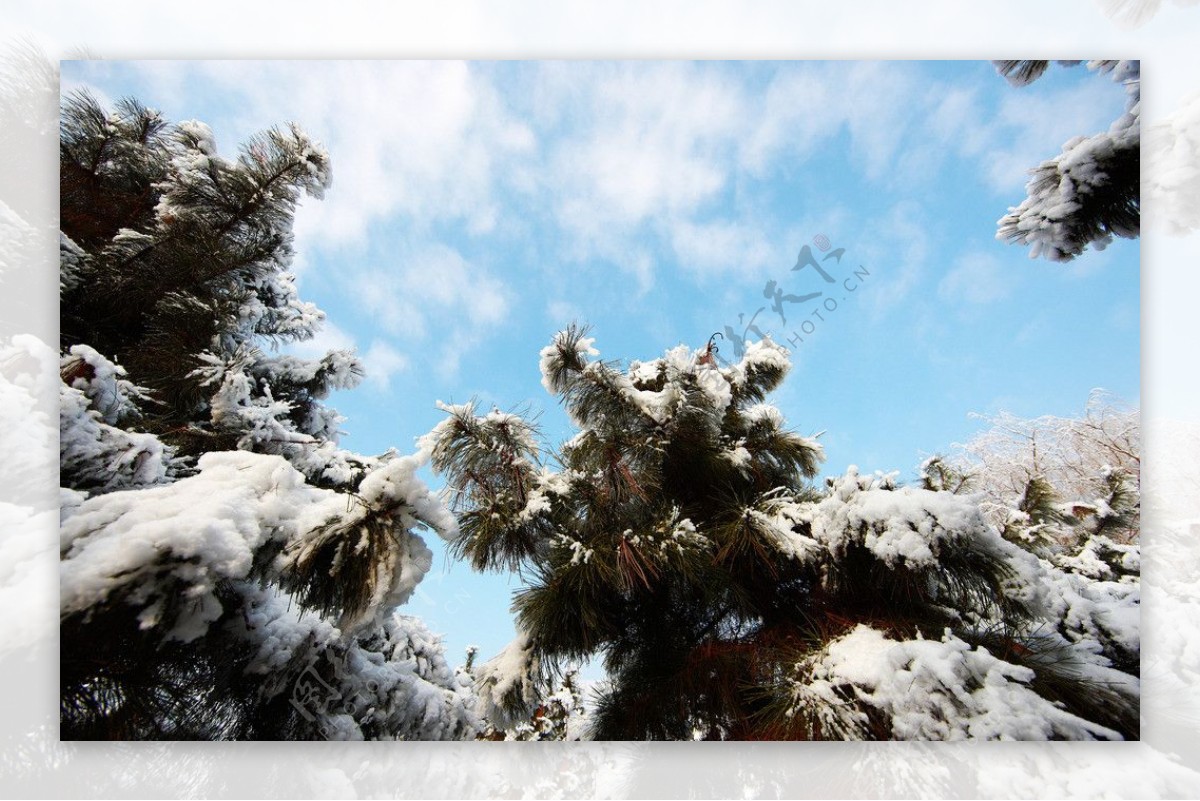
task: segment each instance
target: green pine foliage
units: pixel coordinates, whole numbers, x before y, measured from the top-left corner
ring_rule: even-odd
[[[354,386],[362,377],[361,365],[347,354],[334,352],[315,364],[267,354],[266,348],[311,337],[324,318],[317,308],[298,299],[288,268],[293,254],[291,225],[296,205],[304,195],[320,197],[331,182],[328,156],[296,126],[268,131],[248,141],[235,161],[220,157],[208,127],[196,122],[172,125],[134,100],[123,100],[110,113],[86,92],[65,99],[60,143],[63,264],[60,315],[62,348],[84,343],[123,368],[131,382],[152,392],[154,401],[143,409],[142,426],[184,457],[238,447],[283,454],[296,451],[295,444],[331,438],[337,417],[319,403],[331,390]],[[330,486],[346,482],[344,476],[312,476]]]
[[[649,363],[600,361],[585,328],[571,326],[541,352],[543,383],[562,402],[579,433],[553,451],[542,444],[536,426],[519,415],[495,411],[480,416],[471,404],[444,407],[448,416],[425,440],[434,468],[446,476],[462,526],[454,548],[480,570],[519,570],[526,583],[513,599],[520,637],[477,671],[477,685],[495,720],[521,721],[542,704],[565,664],[598,657],[609,675],[589,717],[591,736],[602,739],[815,739],[967,736],[1044,738],[1136,736],[1136,689],[1123,679],[1116,689],[1090,693],[1116,671],[1059,633],[1043,635],[1050,585],[1037,560],[1006,542],[983,518],[962,474],[943,462],[927,466],[922,487],[901,487],[891,477],[849,474],[820,488],[810,484],[824,455],[818,442],[789,430],[780,411],[763,402],[789,371],[787,352],[767,340],[751,345],[741,363],[721,369],[707,353],[680,347]],[[835,656],[852,641],[860,649],[886,642],[893,651],[944,659],[966,652],[983,673],[965,670],[961,694],[941,695],[891,686],[844,669]],[[896,693],[935,722],[953,710],[953,723],[906,729]],[[1047,718],[1046,726],[1019,727],[1026,706]],[[1016,695],[1025,706],[1007,718],[988,705],[1009,704]],[[995,713],[1006,723],[990,729],[972,721]],[[996,684],[1012,686],[1012,695],[992,695]]]
[[[221,157],[208,127],[195,121],[173,124],[131,99],[109,111],[88,94],[73,94],[63,102],[61,132],[61,437],[62,533],[60,645],[61,734],[64,739],[240,739],[471,738],[477,727],[470,687],[446,665],[440,641],[415,620],[395,614],[433,562],[418,530],[450,535],[456,523],[415,474],[421,461],[392,452],[368,457],[338,448],[338,414],[322,402],[331,390],[355,386],[363,372],[354,354],[335,351],[311,362],[278,352],[278,346],[313,336],[324,314],[299,298],[290,273],[293,213],[303,196],[320,197],[330,183],[329,156],[296,125],[271,130],[249,140],[235,160]]]

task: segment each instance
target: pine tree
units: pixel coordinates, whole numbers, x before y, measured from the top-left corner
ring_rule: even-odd
[[[328,155],[296,125],[252,138],[235,161],[220,157],[210,130],[198,121],[174,125],[130,99],[109,112],[87,94],[74,94],[63,104],[61,134],[61,416],[62,552],[61,573],[61,733],[64,738],[456,738],[473,736],[477,726],[470,686],[447,666],[440,642],[416,619],[396,615],[432,563],[418,529],[452,537],[456,521],[416,475],[420,456],[362,456],[337,447],[339,415],[321,402],[332,389],[355,386],[363,371],[353,354],[338,351],[308,362],[272,349],[314,335],[324,315],[299,299],[290,273],[293,212],[302,195],[320,197],[331,181]]]
[[[448,416],[424,439],[435,469],[445,474],[461,524],[454,550],[479,570],[519,570],[527,583],[514,597],[519,637],[477,672],[477,686],[491,720],[520,721],[540,705],[567,663],[599,656],[610,679],[595,701],[590,733],[598,739],[804,739],[1117,738],[1137,735],[1137,678],[1115,668],[1090,640],[1072,640],[1055,627],[1063,613],[1051,573],[1037,558],[1008,542],[984,519],[976,497],[949,491],[950,471],[927,471],[923,486],[901,487],[893,477],[851,471],[819,488],[810,484],[824,455],[819,442],[789,430],[780,411],[764,401],[790,370],[787,352],[767,339],[749,345],[741,362],[726,368],[682,345],[649,362],[602,362],[584,328],[562,331],[540,355],[543,383],[564,405],[579,433],[553,451],[543,448],[536,425],[518,415],[495,411],[479,415],[471,404],[443,407]]]
[[[369,467],[331,447],[340,418],[320,402],[332,390],[354,387],[362,378],[362,365],[349,353],[334,351],[313,363],[265,352],[266,348],[312,337],[325,315],[299,298],[288,267],[293,256],[291,222],[301,196],[321,197],[332,177],[327,154],[295,125],[254,136],[234,162],[220,157],[209,127],[194,121],[169,126],[157,113],[126,99],[110,114],[87,94],[76,94],[64,103],[61,143],[61,346],[85,344],[122,367],[132,382],[153,392],[154,403],[144,408],[141,425],[183,457],[236,448],[283,455],[321,486],[347,487]]]
[[[1069,261],[1080,255],[1089,245],[1100,251],[1116,237],[1135,238],[1140,234],[1140,61],[1095,60],[1087,62],[1088,68],[1100,74],[1108,74],[1126,90],[1126,112],[1111,124],[1109,131],[1073,138],[1064,144],[1062,153],[1032,169],[1026,188],[1027,197],[998,221],[997,239],[1030,246],[1030,257],[1042,256],[1053,261]],[[1028,85],[1046,72],[1050,61],[994,61],[998,71],[1015,87]],[[1064,66],[1076,66],[1080,61],[1059,61]]]

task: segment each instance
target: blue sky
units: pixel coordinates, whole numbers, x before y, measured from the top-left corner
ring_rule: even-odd
[[[256,130],[294,120],[328,147],[335,184],[323,201],[305,201],[296,218],[296,267],[302,296],[327,311],[328,328],[300,350],[313,356],[331,347],[356,347],[369,368],[365,385],[331,399],[347,418],[343,445],[360,452],[406,449],[441,418],[435,400],[533,408],[554,443],[572,434],[563,413],[541,387],[536,354],[558,328],[575,319],[590,322],[605,358],[652,358],[681,341],[700,348],[712,334],[749,317],[793,351],[793,372],[774,400],[801,434],[823,431],[827,475],[853,465],[911,475],[918,462],[979,430],[969,413],[1006,410],[1022,416],[1079,414],[1092,387],[1104,387],[1135,403],[1139,394],[1139,243],[1122,241],[1063,266],[1029,259],[1024,249],[995,241],[995,220],[1023,198],[1024,171],[1057,154],[1068,137],[1102,131],[1124,108],[1121,88],[1083,68],[1056,68],[1028,88],[1010,88],[986,62],[91,62],[63,62],[63,91],[86,85],[104,100],[132,95],[172,119],[208,122],[227,155]],[[452,662],[473,642],[489,657],[511,637],[511,577],[482,576],[441,557],[407,609],[444,635]],[[812,268],[793,271],[799,251],[820,235],[845,254],[822,264],[836,281],[827,285]],[[825,293],[814,301],[784,305],[786,326],[763,294],[769,280],[786,294]]]

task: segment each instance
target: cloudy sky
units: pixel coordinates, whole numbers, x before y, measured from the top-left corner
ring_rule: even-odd
[[[968,413],[1076,414],[1095,386],[1136,402],[1139,394],[1139,256],[1137,243],[1124,241],[1063,266],[1028,259],[1023,248],[994,241],[995,221],[1022,198],[1027,169],[1056,154],[1070,136],[1101,131],[1123,110],[1122,89],[1082,68],[1056,69],[1030,87],[1011,89],[986,62],[110,62],[63,62],[63,92],[86,86],[104,100],[131,95],[173,120],[203,119],[227,155],[257,130],[294,120],[325,145],[333,158],[334,185],[323,201],[305,200],[295,223],[300,293],[326,310],[330,323],[305,352],[356,347],[369,368],[365,386],[332,399],[346,417],[344,445],[365,452],[407,448],[439,419],[435,400],[531,408],[553,441],[571,435],[565,417],[540,385],[536,352],[570,320],[589,321],[605,358],[652,358],[680,341],[700,348],[714,332],[769,333],[793,350],[794,373],[774,399],[801,434],[823,433],[829,474],[850,465],[910,474],[923,457],[969,437],[980,425]],[[452,662],[470,641],[490,656],[509,639],[508,579],[479,576],[442,559],[408,609],[445,634]],[[812,266],[793,270],[805,245],[818,260],[844,247],[842,257],[819,262],[831,282]],[[734,355],[736,342],[717,340],[724,356]]]

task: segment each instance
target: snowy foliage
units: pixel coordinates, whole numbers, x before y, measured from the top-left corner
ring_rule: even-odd
[[[235,637],[251,655],[244,674],[265,674],[273,681],[258,690],[268,698],[292,692],[303,677],[294,662],[337,659],[336,684],[327,676],[321,680],[344,699],[370,695],[356,714],[344,712],[315,724],[308,737],[470,737],[475,727],[473,694],[446,667],[439,642],[413,621],[398,622],[393,610],[407,599],[431,565],[431,554],[411,528],[425,523],[452,534],[454,522],[414,474],[416,459],[395,459],[367,476],[364,496],[356,498],[307,484],[303,475],[279,457],[241,452],[215,452],[201,457],[196,475],[156,487],[112,492],[81,501],[68,512],[62,524],[62,612],[64,620],[87,627],[98,616],[133,617],[140,636],[152,642],[208,645]],[[348,578],[354,581],[330,598],[321,590]],[[311,611],[342,613],[337,626]],[[305,570],[316,561],[328,574]],[[270,586],[286,586],[288,595]]]
[[[158,488],[112,493],[85,501],[62,523],[62,608],[65,615],[83,612],[129,589],[143,628],[164,626],[170,637],[187,641],[202,635],[223,609],[215,593],[223,580],[249,578],[255,554],[269,541],[289,542],[305,529],[298,520],[323,500],[335,508],[339,500],[335,494],[306,486],[301,475],[277,457],[232,452],[205,454],[197,475]],[[176,616],[164,619],[165,607],[180,597],[188,600]]]
[[[1101,536],[1092,537],[1078,554],[1059,552],[1049,559],[1040,559],[1004,539],[980,511],[979,496],[896,486],[888,476],[864,477],[852,467],[845,476],[830,481],[827,496],[816,502],[782,502],[773,520],[784,555],[808,561],[819,569],[821,586],[833,592],[844,579],[842,564],[870,555],[878,578],[891,574],[890,580],[918,579],[919,593],[955,611],[957,621],[985,629],[1005,625],[1004,603],[991,610],[979,598],[991,595],[1005,598],[1010,610],[1026,620],[1026,627],[1044,639],[1048,636],[1065,647],[1080,645],[1073,657],[1086,663],[1135,671],[1140,647],[1139,624],[1138,547],[1118,545]],[[1003,565],[993,583],[951,574],[945,567],[965,563]]]
[[[349,498],[337,496],[339,505],[321,511],[320,522],[288,543],[284,551],[285,585],[294,586],[301,600],[326,612],[340,611],[342,627],[355,628],[374,623],[376,615],[406,602],[432,565],[432,555],[420,537],[408,532],[419,526],[429,527],[445,538],[452,538],[457,532],[454,519],[414,474],[421,464],[415,457],[400,457],[384,463],[364,477],[359,493]]]
[[[470,738],[480,725],[474,715],[471,688],[445,662],[441,642],[415,618],[391,614],[368,636],[347,638],[318,616],[291,613],[287,598],[263,591],[248,590],[246,625],[236,632],[249,646],[258,645],[245,671],[287,694],[288,700],[324,739],[336,740],[387,739],[442,740]]]
[[[1101,251],[1114,237],[1136,238],[1140,231],[1140,63],[1136,61],[1089,60],[1088,69],[1108,75],[1126,90],[1126,112],[1111,124],[1107,132],[1073,137],[1063,145],[1063,152],[1033,169],[1026,190],[1028,197],[999,220],[996,238],[1030,246],[1030,258],[1042,256],[1052,261],[1069,261],[1082,253],[1089,245]],[[1032,81],[1044,71],[1049,62],[1031,61],[996,61],[999,71],[1018,87]]]
[[[540,351],[540,368],[543,386],[552,394],[555,390],[552,381],[552,377],[563,359],[563,348],[569,348],[575,359],[585,356],[599,356],[599,351],[592,347],[595,340],[590,337],[583,337],[571,338],[568,331],[564,330],[556,334],[552,342]]]
[[[769,373],[774,381],[780,381],[791,367],[786,350],[767,338],[749,344],[741,361],[727,368],[720,368],[700,352],[694,352],[685,345],[670,349],[662,358],[646,362],[633,361],[626,372],[602,361],[589,361],[586,357],[600,355],[593,346],[594,338],[579,335],[578,329],[569,329],[556,335],[553,342],[541,351],[540,362],[543,386],[555,394],[569,388],[564,382],[577,366],[588,383],[603,387],[659,426],[667,425],[687,404],[687,394],[697,389],[707,398],[714,412],[720,415],[756,376]]]
[[[739,364],[718,368],[707,351],[678,346],[657,359],[621,364],[601,361],[593,338],[574,326],[556,335],[539,356],[544,386],[560,398],[580,431],[554,451],[539,444],[533,424],[505,413],[476,414],[471,404],[442,407],[447,417],[421,442],[437,470],[446,473],[461,523],[454,549],[480,569],[518,569],[529,583],[513,599],[521,636],[476,674],[476,685],[494,738],[535,739],[565,665],[600,656],[609,674],[585,728],[595,738],[1114,739],[1137,736],[1138,589],[1136,548],[1100,538],[1129,524],[1130,472],[1119,466],[1091,473],[1091,461],[1069,460],[1091,492],[1062,513],[1087,516],[1087,547],[1038,556],[1013,542],[989,495],[973,491],[956,461],[929,459],[919,485],[902,486],[893,474],[861,474],[854,467],[819,490],[807,484],[823,454],[815,440],[788,431],[781,411],[763,401],[789,370],[788,352],[768,340],[752,344]],[[1063,450],[1099,431],[1104,447],[1137,455],[1140,445],[1128,418],[1098,409],[1094,418],[1054,427]],[[1025,454],[1015,446],[1006,463],[1015,475]]]
[[[831,480],[826,497],[817,502],[799,505],[791,514],[810,531],[810,536],[835,558],[843,557],[850,547],[862,547],[890,568],[901,564],[909,569],[936,567],[943,548],[970,541],[974,547],[997,547],[995,532],[986,525],[976,505],[955,495],[910,487],[897,487],[890,476],[861,476],[854,466],[844,476]]]
[[[1053,416],[1025,419],[1006,413],[980,417],[989,428],[954,449],[951,455],[938,463],[959,477],[959,487],[981,492],[985,496],[984,509],[990,522],[1002,530],[1038,524],[1030,516],[1039,512],[1034,501],[1042,500],[1042,512],[1049,512],[1052,544],[1075,545],[1093,533],[1102,533],[1117,541],[1137,539],[1142,427],[1139,409],[1129,408],[1101,390],[1092,391],[1083,414],[1077,418]],[[1031,484],[1041,483],[1045,498],[1034,499]]]
[[[1029,687],[1036,675],[1033,670],[1002,661],[980,646],[972,646],[947,631],[940,640],[917,639],[897,641],[879,630],[860,624],[796,666],[799,677],[792,688],[793,702],[787,713],[811,734],[850,740],[886,738],[905,740],[982,740],[1121,739],[1116,732],[1065,711]]]
[[[501,728],[511,727],[532,715],[540,700],[537,684],[541,674],[540,663],[529,634],[522,631],[502,652],[479,668],[476,674],[475,681],[478,691],[480,716]]]
[[[1136,675],[1140,656],[1140,467],[1141,439],[1140,413],[1123,405],[1101,391],[1093,391],[1082,417],[1022,419],[1007,413],[983,418],[990,426],[946,458],[936,457],[927,462],[927,484],[933,471],[939,481],[952,481],[955,493],[974,492],[986,519],[1008,540],[1031,553],[1026,559],[1009,558],[1022,580],[1010,583],[1009,590],[1033,610],[1046,633],[1052,633],[1104,663]]]
[[[1123,27],[1127,29],[1137,28],[1149,21],[1159,10],[1163,4],[1163,0],[1097,0],[1098,4],[1105,13]],[[1184,7],[1196,5],[1197,0],[1173,0],[1174,5]]]
[[[127,380],[125,370],[106,359],[87,345],[74,345],[64,357],[60,368],[64,382],[70,388],[82,391],[91,409],[98,413],[101,420],[108,425],[118,425],[140,415],[139,403],[149,400],[146,391]]]
[[[1140,582],[1135,574],[1127,576],[1130,580],[1117,581],[1101,578],[1091,578],[1079,572],[1069,563],[1064,571],[1043,562],[1041,566],[1048,587],[1042,598],[1041,616],[1067,641],[1096,656],[1095,663],[1111,665],[1134,674],[1138,672],[1140,656]]]
[[[1148,204],[1152,210],[1152,219],[1165,225],[1168,231],[1175,234],[1183,234],[1200,228],[1200,94],[1193,94],[1173,113],[1148,127],[1144,143],[1147,168],[1143,173]]]
[[[430,551],[409,529],[424,509],[441,525],[446,513],[412,474],[413,464],[397,459],[398,468],[384,469],[363,507],[396,509],[388,542],[396,544],[387,556],[373,555],[366,606],[351,620],[353,627],[331,625],[324,617],[305,612],[306,605],[279,591],[259,587],[283,582],[330,535],[329,520],[361,520],[363,514],[346,513],[346,495],[314,487],[280,457],[241,452],[205,453],[196,475],[159,487],[111,493],[82,501],[62,523],[61,605],[65,618],[95,614],[95,610],[117,606],[136,616],[139,630],[164,643],[228,637],[233,629],[241,643],[256,645],[246,673],[276,676],[294,661],[335,647],[342,652],[338,691],[344,699],[373,687],[371,704],[364,704],[363,715],[404,717],[403,726],[380,718],[378,731],[386,736],[464,736],[473,726],[472,698],[446,666],[439,643],[414,620],[397,618],[393,610],[408,597],[431,565]],[[375,718],[350,718],[337,723],[337,736],[362,736],[351,727],[367,727]],[[360,540],[342,537],[338,560],[362,559]],[[272,552],[282,554],[272,561],[263,558]]]
[[[466,665],[457,669],[462,681],[475,687],[477,694],[477,711],[481,725],[476,736],[479,740],[507,741],[587,740],[588,720],[584,692],[577,666],[570,666],[556,683],[542,674],[536,653],[527,633],[521,632],[500,654],[480,667],[475,666],[476,646],[468,646]]]
[[[125,100],[110,114],[87,94],[74,94],[64,102],[62,132],[62,324],[64,341],[93,348],[128,371],[130,381],[156,391],[154,409],[145,408],[145,429],[157,434],[185,460],[211,449],[238,448],[283,455],[316,481],[351,485],[362,473],[339,464],[326,474],[310,450],[337,439],[338,415],[320,404],[332,390],[352,388],[362,379],[362,365],[352,354],[337,351],[312,362],[266,352],[284,343],[310,338],[323,323],[323,312],[298,297],[291,272],[293,217],[303,196],[320,197],[331,183],[328,154],[296,125],[270,130],[250,139],[236,160],[222,157],[209,127],[193,120],[172,126],[157,113]]]
[[[139,404],[150,400],[144,391],[124,378],[124,370],[85,345],[75,345],[62,357],[60,369],[63,381],[60,387],[60,472],[64,484],[76,490],[96,493],[158,484],[167,480],[172,467],[172,450],[151,433],[131,431],[122,426],[135,421],[141,416]]]
[[[62,126],[62,276],[63,342],[60,375],[62,728],[64,738],[471,739],[479,729],[473,685],[446,665],[441,642],[415,619],[396,614],[432,566],[432,555],[418,531],[456,538],[456,519],[417,476],[424,456],[355,454],[338,447],[340,416],[322,403],[333,390],[353,388],[363,378],[361,362],[340,350],[313,361],[272,352],[278,344],[313,336],[325,318],[318,308],[298,299],[290,264],[293,212],[302,195],[320,197],[331,182],[328,155],[295,125],[255,136],[235,161],[221,157],[210,128],[194,120],[173,126],[130,100],[110,114],[84,94],[65,102]]]

